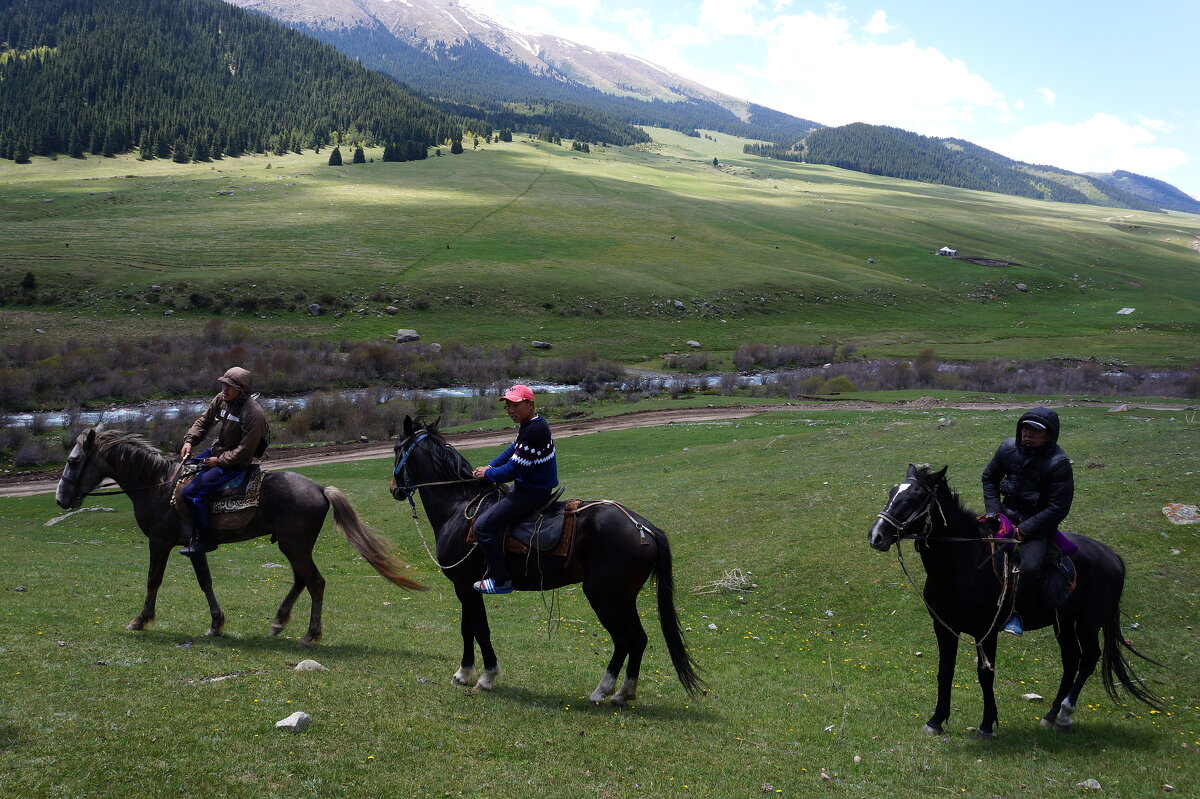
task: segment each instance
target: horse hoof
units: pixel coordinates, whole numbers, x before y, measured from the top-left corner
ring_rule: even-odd
[[[211,628],[205,632],[205,636],[210,637],[219,637],[223,635],[223,630],[215,628]]]
[[[1074,731],[1073,724],[1061,725],[1056,722],[1053,726],[1055,732],[1060,733],[1070,733]]]
[[[451,681],[453,685],[462,686],[473,686],[477,680],[477,671],[473,668],[460,667],[452,677]]]
[[[930,735],[939,735],[943,734],[943,730],[941,726],[934,726],[929,724],[925,724],[923,728],[923,732]]]
[[[138,619],[133,619],[126,627],[127,630],[134,631],[140,631],[144,630],[148,622],[142,621]]]
[[[1047,718],[1042,718],[1039,723],[1041,727],[1046,728],[1050,728],[1055,726],[1054,722]]]
[[[976,730],[975,735],[976,739],[987,740],[992,740],[996,738],[996,733],[992,731]]]

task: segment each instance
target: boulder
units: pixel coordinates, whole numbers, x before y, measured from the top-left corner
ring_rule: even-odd
[[[687,346],[694,348],[698,348],[702,345],[698,341],[692,340],[688,340],[686,343]]]
[[[531,342],[531,346],[536,349],[549,349],[553,346],[548,342],[535,340]]]
[[[416,341],[420,338],[419,334],[414,329],[399,329],[396,331],[395,340],[398,343],[402,343]]]
[[[329,669],[321,664],[317,661],[312,659],[305,659],[298,663],[294,668],[295,671],[328,671]]]
[[[319,316],[322,310],[320,305],[316,303],[308,305],[307,311],[309,315],[315,316]]]
[[[1023,283],[1018,283],[1014,285],[1016,289],[1021,292],[1028,292],[1029,290],[1028,286]]]
[[[670,300],[668,304],[669,304],[678,310],[684,310],[685,308],[684,303],[678,300]]]
[[[169,310],[164,311],[163,316],[168,317],[173,316],[175,310],[171,309],[167,309]]]
[[[390,315],[395,315],[399,310],[397,306],[392,305],[388,305],[385,309],[386,313]]]
[[[310,724],[313,718],[310,715],[301,711],[297,711],[288,717],[277,722],[274,727],[294,732],[298,732]]]

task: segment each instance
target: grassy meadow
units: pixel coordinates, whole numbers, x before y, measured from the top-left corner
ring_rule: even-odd
[[[1124,634],[1169,670],[1137,663],[1166,712],[1111,703],[1095,676],[1084,693],[1074,735],[1059,735],[1036,725],[1058,681],[1057,649],[1048,630],[1003,640],[998,660],[999,739],[982,743],[969,733],[982,714],[969,645],[961,646],[953,714],[942,737],[920,733],[934,703],[935,642],[925,609],[892,555],[869,550],[865,532],[910,461],[944,465],[968,506],[980,507],[979,471],[1000,438],[1011,433],[1013,412],[909,409],[777,411],[723,423],[683,424],[562,439],[557,446],[568,496],[619,499],[671,534],[680,617],[711,691],[689,700],[671,673],[649,589],[640,598],[650,641],[636,705],[622,709],[587,702],[609,656],[608,638],[577,589],[488,599],[503,674],[493,694],[479,694],[449,685],[460,652],[457,601],[426,555],[408,512],[385,491],[391,463],[378,461],[306,469],[312,478],[344,489],[367,520],[394,540],[432,590],[409,594],[379,579],[328,524],[316,552],[327,586],[324,641],[308,653],[294,648],[308,618],[305,596],[283,638],[270,638],[267,626],[289,582],[279,551],[263,539],[222,548],[211,558],[218,595],[229,618],[226,637],[205,639],[208,615],[185,559],[174,556],[160,595],[157,626],[138,634],[123,629],[142,603],[146,547],[123,497],[92,500],[118,512],[81,514],[48,529],[41,523],[61,513],[50,496],[0,500],[0,794],[8,796],[197,796],[734,797],[1053,797],[1084,792],[1075,784],[1093,778],[1112,796],[1196,795],[1200,746],[1198,527],[1174,527],[1160,512],[1167,501],[1197,502],[1200,434],[1194,413],[1063,408],[1064,445],[1074,459],[1078,493],[1067,528],[1096,535],[1128,562]],[[741,593],[697,593],[737,568],[757,586]],[[274,729],[273,724],[298,709],[312,714],[314,723],[299,735]],[[306,656],[330,670],[300,674],[289,667]],[[919,561],[906,544],[906,560],[920,580]]]
[[[1200,218],[1041,202],[743,156],[741,140],[718,133],[713,141],[655,129],[655,143],[634,148],[595,148],[591,154],[525,139],[416,162],[326,166],[328,153],[247,157],[187,165],[122,158],[37,159],[29,166],[0,161],[0,287],[16,288],[32,272],[37,287],[0,310],[0,333],[6,341],[37,339],[39,329],[92,340],[196,332],[216,313],[246,323],[257,332],[360,340],[388,336],[398,327],[415,327],[426,341],[459,340],[474,344],[550,341],[556,354],[588,350],[629,363],[656,358],[693,340],[720,357],[744,343],[852,342],[864,356],[911,357],[930,346],[943,358],[1090,358],[1126,363],[1184,365],[1194,360],[1200,305]],[[1018,266],[988,267],[930,255],[944,245]],[[328,310],[316,319],[304,311],[314,301]]]

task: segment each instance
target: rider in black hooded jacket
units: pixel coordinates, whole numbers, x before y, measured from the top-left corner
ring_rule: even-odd
[[[1041,583],[1040,568],[1053,535],[1070,511],[1074,492],[1073,473],[1070,459],[1058,444],[1060,421],[1056,412],[1046,407],[1035,407],[1021,416],[1017,424],[1017,434],[1001,443],[981,475],[987,514],[1004,513],[1018,528],[1021,578],[1018,589],[1017,612],[1004,628],[1019,636],[1022,631],[1020,613],[1037,594]]]

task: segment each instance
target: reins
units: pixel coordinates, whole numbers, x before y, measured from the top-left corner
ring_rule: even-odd
[[[932,507],[936,505],[944,528],[950,527],[935,488],[929,492],[930,499],[921,509],[916,511],[902,524],[884,510],[877,514],[878,518],[888,522],[897,530],[896,547],[897,558],[903,572],[911,585],[921,598],[930,616],[945,629],[953,634],[957,640],[961,640],[962,633],[949,625],[932,607],[908,570],[903,558],[900,544],[902,540],[909,539],[929,545],[933,524]],[[998,627],[1010,587],[1007,579],[1002,581],[993,619],[982,636],[974,636],[978,659],[982,668],[994,672],[994,665],[986,656],[981,641],[990,637]],[[1012,543],[1011,539],[992,537],[977,538],[957,537],[937,537],[938,542],[977,542],[1006,541]],[[920,534],[904,534],[904,528],[921,517],[926,521]],[[1006,548],[1002,553],[1003,564],[1002,573],[1007,575],[1009,571],[1009,554]]]

